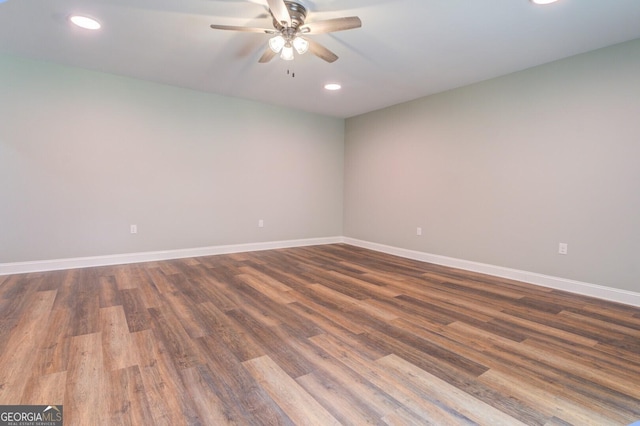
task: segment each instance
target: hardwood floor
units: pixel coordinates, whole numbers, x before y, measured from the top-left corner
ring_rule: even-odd
[[[640,309],[511,281],[390,256],[341,244],[127,265],[0,277],[0,404],[64,404],[65,425],[145,425],[302,424],[567,425],[624,425],[640,419]]]

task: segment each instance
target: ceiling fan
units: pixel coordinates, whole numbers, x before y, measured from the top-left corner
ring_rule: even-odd
[[[322,34],[359,28],[363,25],[358,16],[328,19],[309,23],[305,23],[307,9],[299,3],[293,1],[279,0],[267,0],[269,11],[273,19],[273,29],[258,28],[212,24],[211,28],[216,29],[269,34],[273,35],[264,53],[259,60],[260,64],[268,62],[279,53],[281,58],[285,60],[294,60],[294,50],[299,54],[303,54],[308,51],[329,63],[336,61],[338,56],[322,45],[303,36],[309,35]]]

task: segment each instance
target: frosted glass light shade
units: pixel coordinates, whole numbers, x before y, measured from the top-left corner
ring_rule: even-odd
[[[296,37],[293,41],[293,46],[297,52],[301,55],[307,52],[309,47],[309,42],[305,39],[301,37]]]
[[[290,43],[287,43],[282,49],[281,56],[280,54],[281,59],[289,61],[294,59],[294,55],[293,48]]]
[[[273,52],[278,53],[282,50],[286,43],[284,38],[280,35],[274,37],[269,40],[269,46],[270,48]]]

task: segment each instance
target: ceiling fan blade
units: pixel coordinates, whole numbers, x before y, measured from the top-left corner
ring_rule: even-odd
[[[268,6],[272,15],[276,21],[282,24],[283,22],[287,26],[291,26],[291,18],[288,10],[284,0],[267,0]]]
[[[209,26],[214,29],[227,30],[247,32],[258,33],[263,33],[272,34],[277,32],[273,29],[269,29],[257,28],[237,26],[220,25],[213,24]]]
[[[346,17],[324,20],[305,24],[300,27],[300,31],[303,33],[316,34],[320,34],[353,29],[362,27],[362,23],[359,17],[354,16],[352,17]]]
[[[268,45],[266,49],[266,50],[260,58],[258,63],[266,63],[270,61],[278,54],[272,50]]]
[[[328,62],[331,63],[335,62],[338,58],[338,56],[325,47],[318,43],[312,40],[307,40],[309,43],[309,50],[311,53]]]

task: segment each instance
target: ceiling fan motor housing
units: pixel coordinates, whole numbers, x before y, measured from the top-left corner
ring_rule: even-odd
[[[285,4],[289,13],[291,21],[291,28],[297,29],[299,27],[303,25],[307,15],[307,11],[305,7],[300,4],[296,2],[288,1],[284,1]],[[274,26],[277,28],[281,28],[282,24],[278,22],[274,19]]]

